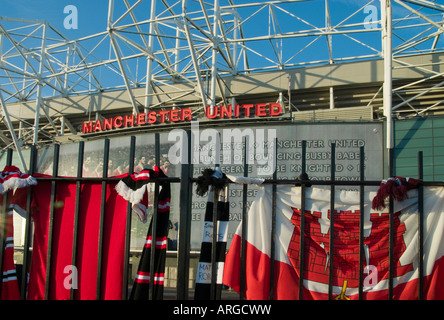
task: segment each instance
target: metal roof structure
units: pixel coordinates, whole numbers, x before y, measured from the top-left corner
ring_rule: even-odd
[[[123,112],[134,113],[188,106],[198,119],[205,106],[242,103],[246,101],[281,102],[285,110],[285,118],[289,121],[309,121],[345,118],[386,119],[389,127],[393,117],[410,117],[438,114],[444,110],[444,17],[444,5],[428,0],[384,0],[354,1],[298,0],[255,2],[251,1],[215,0],[211,2],[200,0],[108,0],[107,30],[78,39],[69,39],[47,21],[30,21],[12,17],[0,17],[0,148],[14,148],[19,151],[25,146],[74,141],[84,138],[80,134],[82,122],[112,116]]]

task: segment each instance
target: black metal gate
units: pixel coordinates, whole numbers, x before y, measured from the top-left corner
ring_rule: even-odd
[[[193,165],[189,162],[181,164],[181,176],[165,178],[170,182],[180,184],[180,213],[178,235],[177,258],[177,284],[175,289],[176,299],[185,300],[189,298],[189,292],[190,264],[191,208],[193,184],[197,181],[193,176]],[[103,176],[95,178],[82,177],[82,169],[84,158],[84,141],[78,144],[77,173],[76,177],[60,177],[58,170],[60,146],[55,144],[52,177],[48,178],[38,178],[51,181],[51,210],[48,249],[52,246],[52,224],[57,186],[60,181],[75,181],[77,191],[76,196],[72,265],[76,265],[76,255],[79,202],[81,186],[85,182],[101,184],[103,191],[109,182],[117,180],[117,178],[108,177],[109,139],[104,139]],[[360,220],[359,259],[359,299],[363,294],[364,265],[363,256],[363,239],[364,187],[369,186],[378,186],[381,181],[365,181],[364,176],[364,170],[360,170],[360,181],[338,181],[335,177],[335,144],[331,145],[331,175],[329,181],[292,180],[278,180],[276,171],[271,179],[264,180],[264,184],[271,184],[273,188],[273,202],[276,202],[276,188],[278,184],[301,185],[301,212],[305,212],[305,191],[308,185],[320,185],[329,186],[332,192],[338,186],[351,186],[358,187],[360,191],[361,215]],[[29,264],[31,257],[31,234],[32,224],[30,214],[31,196],[29,192],[28,196],[24,246],[23,251],[23,265],[21,273],[21,279],[27,278]],[[128,291],[132,284],[128,282],[130,250],[131,222],[132,212],[130,202],[127,206],[126,240],[125,245],[125,266],[124,270],[122,299],[128,299]],[[443,185],[442,183],[426,182],[422,181],[419,188],[419,201],[418,224],[419,237],[418,242],[419,258],[418,262],[419,274],[423,275],[423,258],[424,254],[423,241],[423,187],[431,185]],[[393,295],[394,263],[393,252],[394,244],[393,225],[393,201],[391,198],[389,208],[390,215],[389,270],[389,300]],[[100,249],[103,235],[103,220],[104,206],[106,195],[104,190],[101,199],[102,207],[100,220],[101,230],[99,235],[97,299],[101,299],[100,287],[101,259],[102,253]],[[270,284],[273,283],[274,247],[276,236],[276,205],[272,213],[273,218],[272,231]],[[131,137],[128,157],[129,167],[129,172],[133,172],[136,147],[136,137]],[[244,300],[243,293],[245,278],[245,244],[242,248],[241,283],[241,291],[239,298]],[[38,149],[32,146],[29,173],[34,174]],[[243,185],[243,196],[242,219],[245,220],[247,213],[247,195],[248,185]],[[304,258],[304,237],[301,231],[300,246],[300,274],[303,274]],[[418,155],[418,179],[423,179],[423,156],[421,151]],[[157,166],[160,156],[160,141],[159,134],[155,134],[155,150]],[[46,276],[45,297],[49,298],[49,276],[52,271],[48,262]],[[302,167],[305,174],[306,162],[306,142],[302,143]],[[330,263],[329,284],[329,298],[332,299],[332,263]],[[423,279],[419,276],[418,298],[423,299]],[[21,280],[21,291],[22,299],[26,299],[26,281]],[[331,192],[330,204],[332,213],[335,213],[335,193]],[[360,167],[364,169],[364,147],[360,147]],[[334,251],[333,230],[330,231],[330,252]],[[12,163],[12,150],[7,152],[7,165]],[[300,277],[299,296],[302,300],[303,277]],[[244,177],[248,176],[248,165],[244,156]],[[304,230],[304,215],[301,215],[301,230]],[[52,250],[48,250],[47,261],[51,261]],[[334,214],[331,214],[331,228],[334,228]],[[212,277],[212,284],[216,283],[216,276],[214,271]],[[0,266],[3,260],[3,251],[0,251]],[[273,286],[270,286],[270,300],[273,296]],[[157,212],[155,208],[153,218],[155,224]],[[75,299],[72,288],[71,293],[71,299]],[[8,204],[6,198],[3,208]],[[5,241],[3,236],[1,243]],[[2,213],[7,214],[4,209]],[[241,231],[245,234],[245,229]]]

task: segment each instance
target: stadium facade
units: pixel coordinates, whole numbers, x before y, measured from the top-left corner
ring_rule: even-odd
[[[171,149],[177,142],[178,132],[192,132],[195,139],[192,152],[196,156],[192,176],[197,177],[207,166],[214,166],[209,137],[218,139],[219,164],[224,172],[242,176],[245,168],[236,158],[236,150],[242,150],[245,136],[265,149],[262,158],[255,154],[248,170],[251,176],[260,176],[258,169],[270,160],[268,146],[274,143],[277,147],[274,170],[278,179],[295,179],[305,170],[313,180],[329,180],[332,174],[330,146],[336,146],[335,178],[345,181],[357,181],[363,169],[366,179],[379,181],[393,175],[417,177],[418,150],[424,153],[424,180],[434,181],[443,180],[444,130],[444,70],[443,5],[425,0],[386,0],[365,2],[352,6],[340,1],[277,1],[240,3],[216,0],[211,4],[201,1],[127,1],[109,0],[107,30],[78,39],[69,39],[47,21],[29,21],[13,17],[0,17],[0,92],[2,116],[0,127],[0,148],[14,150],[13,163],[25,171],[30,168],[31,149],[39,151],[34,172],[52,172],[54,148],[60,146],[59,176],[75,176],[79,141],[85,142],[85,155],[82,161],[89,164],[90,177],[103,175],[104,141],[109,140],[109,177],[126,171],[131,136],[136,137],[135,163],[148,166],[157,161],[169,164],[168,172],[173,176],[181,176],[181,162],[171,159]],[[205,213],[206,199],[193,198],[193,222],[197,231]],[[231,192],[233,203],[230,220],[241,221],[241,192],[235,188]],[[147,230],[134,228],[132,246],[138,250]],[[198,231],[191,240],[191,248],[198,251],[202,235]],[[306,142],[307,167],[302,168],[301,156],[302,141]],[[156,159],[155,134],[160,134],[160,159]],[[180,222],[178,207],[172,209],[172,224]],[[359,147],[365,148],[364,169],[360,165]],[[169,234],[173,240],[178,232],[177,227]],[[232,237],[236,226],[232,226],[228,235]],[[173,194],[180,195],[179,184]]]
[[[414,148],[414,133],[411,129],[408,136],[403,135],[405,128],[434,128],[434,137],[439,138],[442,82],[442,26],[440,20],[443,5],[422,1],[381,1],[352,6],[326,1],[284,1],[240,4],[216,1],[212,4],[187,1],[173,3],[141,0],[127,7],[118,1],[109,1],[107,30],[78,39],[67,39],[47,21],[28,21],[13,17],[1,17],[2,123],[2,148],[12,147],[18,151],[21,164],[25,162],[22,149],[34,145],[39,147],[56,143],[66,143],[137,132],[167,131],[176,126],[190,125],[180,120],[185,109],[188,119],[198,120],[201,126],[241,126],[279,124],[297,125],[301,123],[373,121],[384,122],[386,147],[395,149],[396,167],[403,173],[408,172],[409,147]],[[231,116],[206,117],[210,107],[246,105],[279,104],[282,111],[278,117],[268,113]],[[100,131],[83,130],[84,124],[127,115],[144,114],[151,115],[150,126],[114,127]],[[431,139],[435,142],[425,150],[428,166],[427,177],[439,179],[439,139]],[[165,121],[159,114],[172,112],[174,121]],[[321,13],[310,18],[309,8]]]

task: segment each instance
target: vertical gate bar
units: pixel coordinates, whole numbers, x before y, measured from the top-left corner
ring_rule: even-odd
[[[394,212],[394,201],[392,197],[389,197],[389,258],[389,276],[388,287],[389,285],[388,292],[388,300],[393,300],[393,287],[394,265],[394,216],[393,218]],[[390,177],[394,177],[394,154],[393,149],[389,149],[390,169]]]
[[[424,213],[424,198],[423,175],[423,153],[421,150],[418,154],[418,176],[420,180],[419,188],[418,193],[418,242],[419,248],[418,257],[419,267],[418,274],[419,272],[418,279],[418,299],[423,301],[424,297],[423,290],[424,282],[423,284],[424,264],[424,249],[423,245]]]
[[[246,265],[246,247],[247,225],[247,200],[248,184],[243,184],[242,214],[241,247],[241,259],[240,282],[240,301],[245,299],[244,293],[245,289]],[[245,137],[243,161],[243,165],[244,177],[248,177],[248,159],[247,159],[249,152],[248,153],[249,145],[249,138],[247,134]]]
[[[128,296],[128,283],[129,265],[130,253],[131,231],[131,224],[132,212],[131,203],[127,200],[127,213],[126,220],[125,243],[124,263],[123,280],[122,300],[127,300]],[[134,168],[135,146],[136,138],[133,136],[131,136],[130,143],[129,167],[129,173],[127,174],[132,174]]]
[[[102,179],[101,204],[100,215],[99,230],[98,249],[97,272],[96,296],[96,300],[101,300],[102,267],[103,247],[103,238],[105,219],[106,204],[107,190],[107,183],[106,179],[108,176],[109,152],[110,146],[110,140],[105,138],[104,145],[104,151]]]
[[[361,181],[360,188],[360,205],[359,236],[359,300],[363,300],[363,281],[364,249],[364,207],[364,190],[365,192],[364,183],[364,167],[365,153],[364,148],[362,145],[360,148],[360,183]]]
[[[0,221],[0,300],[2,295],[3,279],[3,266],[5,246],[6,244],[7,232],[8,210],[7,211],[8,203],[8,194],[6,191],[3,196],[3,203],[1,204]],[[12,161],[12,149],[8,149],[7,158],[7,165],[9,166]]]
[[[305,199],[306,187],[305,183],[301,183],[301,204],[300,237],[299,260],[299,300],[303,300],[304,277],[305,259],[305,213],[306,201]],[[302,140],[302,174],[306,174],[306,140]]]
[[[217,249],[218,227],[218,202],[220,191],[215,189],[213,184],[212,188],[213,192],[213,203],[212,224],[213,222],[212,230],[211,257],[211,275],[210,298],[211,300],[215,300],[219,298],[217,294],[217,278],[218,268]],[[217,133],[214,153],[215,159],[215,166],[216,168],[220,167],[220,152],[221,146],[220,141],[221,141],[219,132]]]
[[[0,301],[2,296],[3,280],[3,273],[4,269],[3,264],[4,256],[4,252],[6,249],[7,230],[8,214],[7,206],[8,198],[8,193],[5,192],[3,196],[3,200],[1,204],[0,219]]]
[[[32,230],[31,211],[32,195],[33,191],[32,187],[28,189],[26,209],[25,230],[24,248],[23,255],[23,262],[21,288],[20,292],[21,294],[21,300],[26,300],[27,294],[27,278],[30,255],[31,232]],[[37,149],[35,145],[31,145],[31,152],[29,174],[33,175],[35,171],[35,167],[37,156]],[[9,154],[8,157],[9,160]]]
[[[155,277],[155,261],[157,230],[158,206],[159,183],[157,179],[156,179],[154,183],[154,190],[153,213],[151,223],[151,237],[150,264],[150,272],[149,293],[148,297],[151,297],[151,301],[152,300],[156,299],[154,292],[154,285],[156,280]],[[160,159],[160,137],[159,133],[155,133],[155,165],[159,167]]]
[[[333,261],[334,251],[334,228],[335,194],[335,184],[334,186],[335,178],[335,170],[336,166],[335,161],[335,156],[336,144],[332,142],[331,147],[331,174],[330,197],[330,233],[329,256],[329,283],[328,296],[330,301],[332,299],[333,283],[333,279],[334,265]]]
[[[76,193],[74,215],[73,237],[72,252],[72,257],[71,261],[73,266],[76,266],[77,260],[77,249],[78,227],[79,214],[80,208],[81,186],[82,184],[80,179],[82,178],[83,170],[84,148],[84,141],[80,141],[79,144],[77,164]],[[74,287],[71,287],[70,295],[70,299],[73,300],[75,299],[75,291]]]
[[[272,201],[271,232],[270,265],[270,276],[269,299],[273,300],[274,296],[274,273],[275,267],[274,269],[275,259],[275,247],[276,239],[275,241],[276,227],[276,196],[277,184],[275,181],[272,185]],[[276,137],[274,140],[275,151],[274,158],[275,164],[277,160],[278,142]],[[276,167],[273,173],[273,180],[277,181],[277,172]]]
[[[45,300],[49,299],[50,292],[51,276],[52,245],[53,231],[53,227],[55,208],[54,203],[55,205],[56,191],[56,181],[52,179],[51,184],[51,190],[50,211],[48,231],[48,242],[47,251],[46,268],[45,291]],[[56,144],[54,148],[53,171],[52,176],[54,178],[58,176],[59,156],[60,145]]]
[[[213,204],[212,221],[213,225],[211,253],[211,283],[210,296],[210,300],[217,300],[217,293],[216,295],[217,288],[217,235],[218,231],[217,228],[218,206],[219,191],[215,189],[213,184],[212,188],[213,192]]]
[[[191,195],[192,185],[191,178],[192,174],[191,153],[191,132],[189,129],[186,136],[183,140],[184,144],[182,150],[186,150],[186,158],[182,157],[181,170],[180,193],[180,205],[178,244],[178,268],[177,291],[177,300],[184,300],[188,299],[189,283],[189,272],[191,225],[191,204],[192,200]]]
[[[394,206],[393,199],[391,196],[389,199],[389,279],[388,286],[389,284],[388,293],[388,300],[392,300],[393,298],[393,287],[394,267],[394,261],[393,263],[394,257],[394,221],[393,217],[394,211]]]

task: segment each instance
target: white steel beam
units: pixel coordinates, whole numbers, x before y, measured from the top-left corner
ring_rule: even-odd
[[[126,72],[125,68],[123,64],[122,59],[120,55],[119,48],[112,30],[110,30],[110,38],[112,45],[113,51],[116,56],[122,77],[124,81],[126,89],[132,105],[134,114],[135,114],[139,113],[139,109],[130,84]]]
[[[147,59],[146,83],[145,94],[146,94],[145,99],[145,103],[144,107],[147,112],[150,107],[152,103],[152,98],[153,76],[153,58],[149,55]],[[155,24],[156,4],[156,0],[151,0],[150,21],[149,33],[148,44],[148,50],[152,55],[153,50],[154,36]]]
[[[425,20],[437,28],[442,32],[444,32],[444,27],[436,22],[429,18],[425,15],[411,7],[405,4],[403,1],[399,0],[393,0],[397,3],[404,7],[410,11],[414,13],[421,18]]]
[[[195,73],[198,91],[200,91],[200,95],[202,102],[203,109],[207,104],[207,96],[203,84],[200,69],[200,65],[197,60],[196,53],[197,52],[195,48],[193,39],[192,39],[188,24],[189,20],[186,15],[187,7],[187,0],[182,0],[183,22],[184,33],[185,33],[188,43],[190,53]]]
[[[382,35],[382,42],[384,65],[384,74],[383,97],[383,105],[384,115],[386,118],[386,139],[387,149],[392,150],[394,147],[393,126],[392,111],[392,42],[392,7],[391,0],[381,0],[381,13]]]
[[[38,143],[39,131],[40,109],[42,107],[43,99],[42,93],[43,87],[43,80],[42,82],[43,74],[43,70],[46,57],[46,34],[47,28],[46,24],[43,25],[42,42],[41,53],[39,69],[38,74],[37,93],[37,97],[35,107],[34,131],[33,145],[37,145]]]
[[[27,171],[27,166],[21,150],[23,144],[21,140],[18,139],[16,135],[5,103],[3,97],[1,90],[0,92],[0,103],[1,111],[5,119],[12,139],[17,151],[17,153],[19,157],[20,162],[25,172]]]
[[[442,11],[444,12],[444,5],[429,1],[423,0],[404,0],[402,1],[418,5],[429,8],[437,10]]]
[[[220,19],[220,13],[219,0],[214,0],[214,16],[213,20],[212,45],[212,56],[211,73],[210,96],[210,100],[211,106],[216,106],[216,88],[218,72],[217,65],[217,60],[219,49],[219,41],[220,41],[218,32]]]

